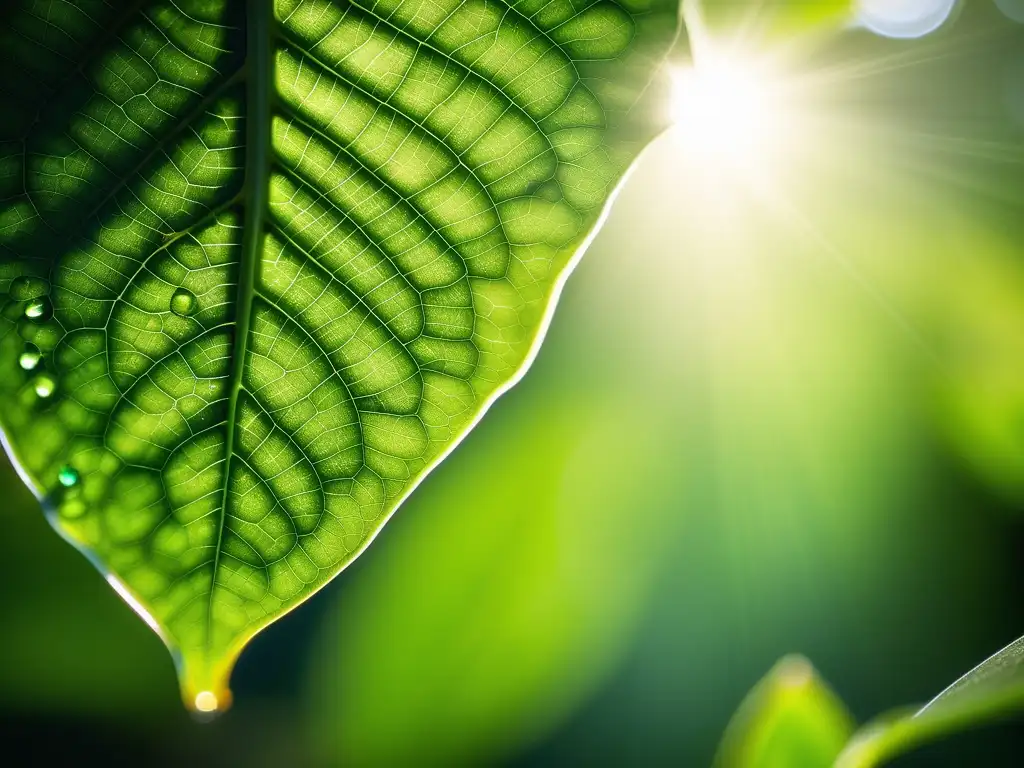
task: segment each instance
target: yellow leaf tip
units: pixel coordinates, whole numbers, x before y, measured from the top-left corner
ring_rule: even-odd
[[[218,697],[212,691],[201,691],[196,696],[194,702],[195,709],[199,712],[206,713],[212,713],[217,711],[219,707]]]
[[[215,692],[211,690],[201,690],[193,696],[186,695],[185,702],[188,709],[192,712],[196,719],[202,722],[209,722],[230,708],[232,701],[230,690],[225,689],[219,692]]]
[[[801,655],[795,654],[784,657],[778,662],[774,671],[774,676],[779,685],[785,688],[802,688],[812,683],[816,676],[815,669],[809,660]]]
[[[179,663],[178,671],[181,687],[181,694],[184,705],[200,721],[210,721],[230,708],[233,698],[228,684],[234,656],[231,662],[211,665],[201,658],[197,664]]]

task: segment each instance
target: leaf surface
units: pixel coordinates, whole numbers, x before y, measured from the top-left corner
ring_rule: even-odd
[[[664,127],[665,59],[679,33],[677,0],[288,0],[136,2],[25,0],[3,10],[0,139],[0,414],[5,446],[57,529],[84,552],[168,644],[177,661],[185,703],[203,711],[224,708],[234,659],[253,635],[321,587],[359,554],[406,496],[524,371],[536,349],[564,280],[637,153]]]

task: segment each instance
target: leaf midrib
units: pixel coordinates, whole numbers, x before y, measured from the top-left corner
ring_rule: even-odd
[[[273,22],[273,0],[246,0],[246,56],[244,68],[246,83],[246,146],[245,175],[243,180],[244,220],[236,306],[237,313],[232,358],[226,428],[224,473],[222,481],[221,511],[214,551],[213,569],[207,607],[206,646],[209,650],[213,633],[213,610],[224,531],[226,526],[230,477],[235,441],[237,411],[243,380],[257,276],[264,238],[264,221],[269,202],[271,130],[271,103],[274,85],[272,48]]]

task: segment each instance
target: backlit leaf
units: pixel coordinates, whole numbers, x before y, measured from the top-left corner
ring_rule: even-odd
[[[254,634],[312,594],[361,552],[405,497],[528,366],[565,278],[633,159],[663,127],[665,60],[679,32],[677,0],[287,0],[138,2],[25,0],[5,8],[0,44],[3,109],[0,120],[0,418],[9,451],[58,530],[90,557],[169,645],[178,664],[185,702],[203,711],[225,707],[233,660]]]

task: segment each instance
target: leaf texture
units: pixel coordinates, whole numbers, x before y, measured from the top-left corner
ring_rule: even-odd
[[[226,707],[232,663],[251,636],[319,589],[362,551],[405,497],[528,366],[565,278],[636,154],[663,128],[665,61],[679,32],[676,0],[248,0],[166,0],[162,2],[23,0],[3,9],[0,132],[0,416],[6,447],[58,530],[85,553],[163,638],[176,657],[185,703],[202,711]]]

